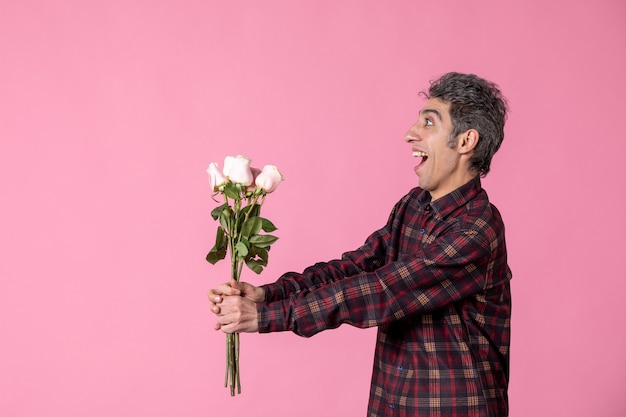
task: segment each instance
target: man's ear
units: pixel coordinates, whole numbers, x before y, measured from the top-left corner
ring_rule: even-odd
[[[473,129],[469,129],[461,135],[460,139],[458,143],[458,148],[460,153],[465,154],[469,153],[473,151],[477,145],[479,140],[479,134],[477,130]]]

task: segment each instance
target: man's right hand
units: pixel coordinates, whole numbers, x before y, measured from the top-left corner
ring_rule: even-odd
[[[225,297],[234,296],[240,296],[256,303],[260,303],[264,301],[265,297],[265,292],[262,288],[254,286],[246,282],[239,282],[232,280],[229,282],[225,283],[214,289],[210,289],[207,294],[210,302],[211,302],[211,310],[214,314],[219,315],[221,311],[220,304],[224,299]],[[216,322],[215,329],[218,330],[222,327],[220,324]]]

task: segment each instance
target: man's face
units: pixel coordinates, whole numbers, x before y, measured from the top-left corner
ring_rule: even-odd
[[[420,159],[419,164],[415,167],[415,171],[419,178],[420,187],[429,191],[433,200],[445,195],[464,184],[471,178],[466,167],[461,162],[461,155],[458,150],[458,144],[452,147],[447,145],[452,131],[452,122],[449,112],[449,104],[436,98],[432,98],[427,100],[420,113],[418,121],[407,132],[405,140],[412,145],[413,156]]]

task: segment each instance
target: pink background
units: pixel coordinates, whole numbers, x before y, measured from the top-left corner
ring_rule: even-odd
[[[511,416],[626,416],[626,353],[624,235],[626,231],[624,189],[626,142],[624,135],[626,4],[619,0],[545,1],[306,1],[114,0],[88,1],[0,1],[0,415],[10,417],[61,416],[365,416],[376,329],[359,330],[346,326],[304,340],[290,333],[242,336],[243,395],[232,399],[223,387],[224,335],[213,331],[205,291],[228,278],[226,263],[213,267],[204,261],[215,232],[205,167],[227,155],[245,153],[258,165],[277,164],[287,179],[265,205],[265,213],[280,228],[268,269],[259,277],[247,271],[244,278],[258,285],[360,245],[368,234],[383,225],[393,204],[416,183],[409,146],[401,141],[422,103],[417,94],[433,78],[451,70],[476,73],[499,83],[511,103],[505,142],[483,184],[505,217],[513,278],[514,304],[510,397]]]

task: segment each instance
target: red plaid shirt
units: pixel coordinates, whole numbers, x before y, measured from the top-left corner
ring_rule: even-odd
[[[428,192],[416,187],[396,204],[385,226],[372,234],[361,248],[344,254],[342,259],[314,265],[301,274],[287,273],[274,283],[264,286],[267,301],[258,305],[260,332],[292,331],[301,336],[309,337],[323,330],[337,327],[344,323],[363,328],[378,326],[378,332],[368,412],[368,416],[450,416],[500,417],[508,415],[508,387],[511,298],[509,284],[511,272],[508,266],[503,223],[498,211],[491,203],[477,178],[432,203]]]

